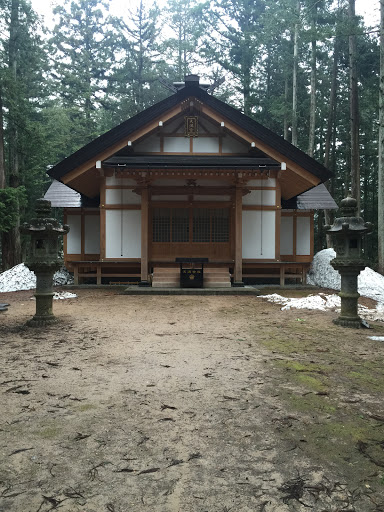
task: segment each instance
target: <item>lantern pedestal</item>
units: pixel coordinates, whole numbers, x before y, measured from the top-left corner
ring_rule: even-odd
[[[25,265],[36,274],[36,313],[32,319],[27,322],[27,325],[33,327],[40,327],[52,324],[57,321],[53,313],[53,275],[62,265],[62,260],[58,257],[59,247],[58,243],[59,237],[67,233],[70,228],[66,225],[62,226],[57,220],[52,217],[50,201],[41,199],[36,202],[36,218],[32,219],[30,223],[26,223],[20,230],[24,233],[30,235],[31,239],[31,245]]]
[[[334,323],[343,327],[358,328],[362,327],[362,322],[358,314],[358,299],[360,295],[358,292],[358,275],[365,267],[364,253],[362,239],[365,235],[371,233],[372,229],[372,224],[365,222],[362,218],[357,216],[357,200],[349,196],[342,200],[340,206],[340,217],[335,218],[333,226],[326,226],[326,233],[333,236],[336,253],[336,257],[330,262],[334,269],[340,273],[341,279],[341,290],[339,294],[341,301],[341,313],[339,318],[335,319]]]
[[[355,262],[346,268],[343,263],[338,263],[336,258],[330,262],[333,268],[339,272],[341,277],[341,290],[339,294],[341,301],[341,309],[340,316],[332,321],[337,325],[352,328],[362,328],[362,323],[361,319],[358,315],[358,299],[360,295],[358,292],[358,274],[365,268],[364,264],[359,265]]]
[[[53,289],[53,275],[56,270],[40,271],[35,268],[33,270],[37,276],[35,299],[36,297],[36,313],[32,319],[27,322],[27,325],[33,327],[39,327],[48,325],[57,322],[57,318],[53,315],[53,298],[54,294]]]

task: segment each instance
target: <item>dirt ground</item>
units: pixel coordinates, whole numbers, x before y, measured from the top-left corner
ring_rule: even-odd
[[[1,376],[0,389],[0,511],[5,512],[45,512],[56,509],[65,512],[266,512],[279,511],[357,512],[384,511],[384,378],[383,369],[384,343],[367,339],[369,335],[384,335],[384,324],[374,324],[372,330],[353,330],[335,326],[331,321],[337,314],[303,310],[281,311],[279,306],[254,296],[123,296],[111,290],[80,290],[76,299],[54,302],[54,311],[60,322],[46,329],[24,327],[36,308],[30,292],[0,293],[0,302],[11,302],[8,312],[0,313]]]

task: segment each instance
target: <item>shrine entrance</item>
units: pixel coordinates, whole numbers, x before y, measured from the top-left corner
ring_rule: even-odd
[[[149,239],[151,247],[150,252],[150,259],[160,261],[174,261],[178,257],[202,257],[207,258],[211,261],[232,261],[232,222],[231,207],[219,205],[199,206],[194,205],[184,206],[172,205],[162,206],[157,205],[151,207],[151,219]]]

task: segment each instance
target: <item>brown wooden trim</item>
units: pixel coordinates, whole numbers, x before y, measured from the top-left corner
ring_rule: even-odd
[[[271,190],[278,190],[278,187],[271,187],[253,186],[247,186],[245,183],[246,188],[251,191],[256,190],[260,190],[264,191]]]
[[[194,141],[193,137],[190,137],[190,142],[189,140],[190,144],[190,153],[193,153],[193,141]]]
[[[119,189],[117,190],[124,189],[132,190],[138,187],[136,186],[138,185],[106,185],[106,190],[108,190]]]
[[[236,187],[235,202],[235,257],[234,280],[235,283],[242,283],[242,195],[243,191],[241,186]]]
[[[150,202],[151,207],[164,208],[186,208],[190,207],[201,208],[220,208],[231,207],[234,203],[231,201],[216,201],[212,202],[196,201],[160,201],[156,200]]]
[[[313,259],[314,255],[314,212],[311,212],[310,217],[310,254],[311,260]]]
[[[181,104],[177,105],[177,106],[148,123],[137,130],[128,135],[118,142],[102,152],[96,155],[92,158],[64,176],[62,178],[63,183],[67,184],[88,170],[95,167],[95,162],[99,160],[104,160],[126,146],[128,140],[134,142],[139,140],[140,138],[156,129],[157,129],[159,121],[165,122],[181,112],[182,112]]]
[[[67,234],[65,234],[63,238],[63,242],[64,258],[64,265],[66,265],[67,257],[68,259],[67,250],[67,244],[68,246],[67,238]],[[63,216],[63,220],[64,224],[68,224],[68,220],[67,218],[68,216],[67,211],[68,210],[64,209]]]
[[[105,208],[106,194],[106,177],[102,177],[100,183],[100,259],[103,260],[106,254],[106,212]]]
[[[117,264],[121,263],[125,263],[129,262],[134,263],[141,263],[141,259],[139,258],[118,258],[120,259],[112,258],[104,258],[102,262],[103,263],[111,263],[113,262]]]
[[[140,205],[124,205],[115,204],[111,205],[106,205],[104,206],[104,210],[139,210],[141,209]]]
[[[295,215],[293,215],[293,252],[292,256],[294,261],[296,261],[297,247],[297,221],[296,223],[297,216]]]
[[[280,184],[281,183],[277,182],[276,193],[276,208],[277,208],[275,216],[275,257],[278,261],[280,258],[280,250],[281,228],[281,191]]]
[[[235,191],[234,187],[216,186],[204,186],[198,185],[193,187],[185,185],[175,186],[170,187],[164,186],[154,186],[150,187],[151,194],[156,195],[187,195],[191,194],[196,195],[232,195]]]
[[[148,281],[148,235],[149,211],[148,188],[143,188],[141,196],[141,281]]]
[[[277,206],[258,205],[243,205],[242,209],[243,211],[248,210],[254,210],[271,211],[275,211],[278,209]]]
[[[81,216],[81,259],[84,259],[85,251],[85,219],[84,212],[82,209]]]

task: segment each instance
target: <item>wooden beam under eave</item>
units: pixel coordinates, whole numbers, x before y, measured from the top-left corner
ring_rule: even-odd
[[[279,162],[286,162],[287,167],[299,175],[307,181],[313,186],[320,184],[321,180],[279,152],[249,133],[235,125],[231,120],[219,114],[206,105],[202,105],[201,111],[216,121],[220,123],[224,120],[226,129],[251,144],[251,142],[255,142],[256,147],[275,160]]]
[[[152,131],[157,128],[160,120],[164,122],[172,118],[181,112],[181,106],[180,104],[169,111],[153,120],[137,130],[126,136],[121,140],[102,152],[96,154],[90,159],[71,171],[61,178],[62,182],[67,185],[68,184],[82,174],[95,167],[96,161],[100,160],[102,161],[111,156],[126,146],[128,140],[134,142],[142,137],[147,133]]]

